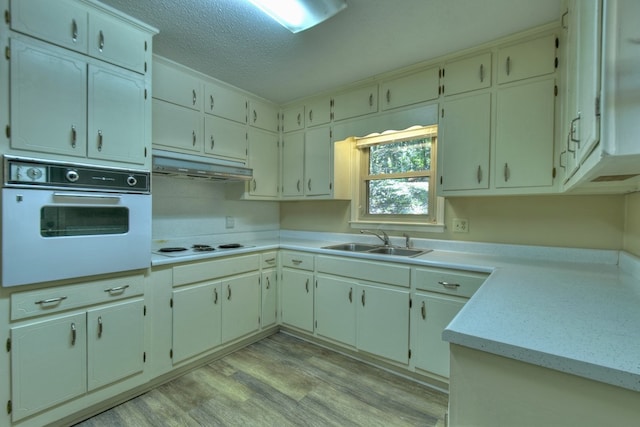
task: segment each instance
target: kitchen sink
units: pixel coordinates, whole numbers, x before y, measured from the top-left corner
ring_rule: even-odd
[[[415,257],[430,252],[430,249],[418,249],[404,248],[389,246],[372,245],[368,244],[354,243],[345,243],[323,247],[323,249],[329,249],[342,251],[363,253],[378,254],[391,255],[409,257]]]

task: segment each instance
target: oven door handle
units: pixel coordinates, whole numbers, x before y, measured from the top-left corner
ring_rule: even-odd
[[[113,195],[102,195],[79,193],[64,193],[54,192],[53,197],[73,198],[90,199],[108,200],[119,201],[121,198],[121,196]]]

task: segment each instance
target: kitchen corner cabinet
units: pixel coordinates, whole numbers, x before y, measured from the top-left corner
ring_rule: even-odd
[[[383,82],[380,87],[381,110],[387,110],[400,107],[436,99],[439,97],[439,67],[434,67],[412,73],[407,75]]]
[[[281,323],[286,326],[291,326],[306,332],[313,332],[314,328],[314,313],[313,309],[314,305],[314,255],[295,252],[283,251],[281,254],[280,306],[281,310]]]
[[[135,73],[106,64],[88,63],[82,56],[32,40],[13,37],[11,41],[11,80],[10,84],[11,102],[11,145],[12,149],[51,153],[76,157],[137,164],[145,164],[147,157],[147,131],[148,90],[145,78]],[[39,117],[40,126],[33,126],[33,116]]]
[[[351,90],[350,91],[338,94],[333,99],[333,120],[338,121],[378,112],[378,86],[376,84]]]
[[[305,128],[305,105],[297,105],[295,106],[289,107],[282,111],[281,115],[282,119],[282,129],[283,133],[301,130]]]
[[[248,146],[249,152],[248,161],[249,165],[253,170],[253,177],[250,181],[246,183],[248,191],[244,198],[268,199],[273,199],[278,197],[278,190],[279,176],[277,172],[279,167],[279,135],[253,128],[249,128],[248,133]]]

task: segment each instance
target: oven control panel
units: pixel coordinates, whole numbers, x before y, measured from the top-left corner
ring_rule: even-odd
[[[43,166],[15,163],[11,163],[9,166],[9,180],[14,182],[27,183],[47,183],[47,168]]]

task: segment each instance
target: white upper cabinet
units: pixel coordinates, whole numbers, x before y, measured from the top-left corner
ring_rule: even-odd
[[[378,111],[378,85],[370,85],[339,94],[334,97],[333,104],[333,119],[337,121],[373,113]]]
[[[202,90],[202,83],[200,79],[176,67],[161,61],[155,60],[153,66],[153,97],[165,101],[198,111],[202,110],[203,101]]]
[[[297,105],[283,110],[282,115],[282,128],[283,132],[289,132],[304,129],[305,125],[305,109],[304,105]]]
[[[386,110],[432,100],[437,99],[439,95],[439,78],[440,70],[437,66],[421,71],[387,81],[381,84],[380,89],[381,109]]]
[[[204,112],[243,124],[247,122],[247,100],[245,96],[239,92],[220,84],[216,84],[208,81],[204,86],[205,95],[204,98]]]
[[[51,0],[11,0],[11,29],[72,50],[87,54],[88,50],[88,11],[86,7],[74,0],[56,0],[56,7],[51,7]]]
[[[491,72],[492,58],[491,52],[487,52],[462,59],[457,59],[446,63],[442,72],[443,76],[443,80],[442,84],[443,92],[446,96],[458,94],[479,89],[488,88],[491,86],[492,76]]]
[[[294,132],[283,135],[282,154],[282,197],[302,197],[304,194],[304,164],[305,142],[305,132]]]
[[[331,121],[331,111],[332,101],[330,97],[320,97],[311,100],[306,103],[306,126],[309,127],[326,124]]]
[[[272,132],[278,132],[279,128],[278,123],[278,110],[275,105],[260,101],[254,100],[249,101],[249,123],[251,126]]]
[[[162,146],[166,148],[175,149],[182,151],[199,153],[203,151],[203,117],[199,112],[157,99],[153,99],[153,145]]]
[[[205,115],[204,120],[205,129],[204,142],[204,153],[235,160],[246,161],[248,147],[246,126],[236,122],[213,116]]]
[[[248,194],[245,194],[245,198],[256,198],[260,199],[265,198],[269,199],[278,197],[278,190],[279,176],[278,172],[279,164],[278,135],[273,133],[267,132],[257,129],[250,128],[248,133],[249,145],[249,154],[248,161],[249,165],[253,170],[253,179],[246,184],[248,187]]]
[[[504,47],[498,50],[498,62],[497,75],[499,84],[507,83],[519,80],[552,73],[556,70],[556,62],[555,51],[557,47],[557,39],[555,35],[548,35],[546,36]]]

